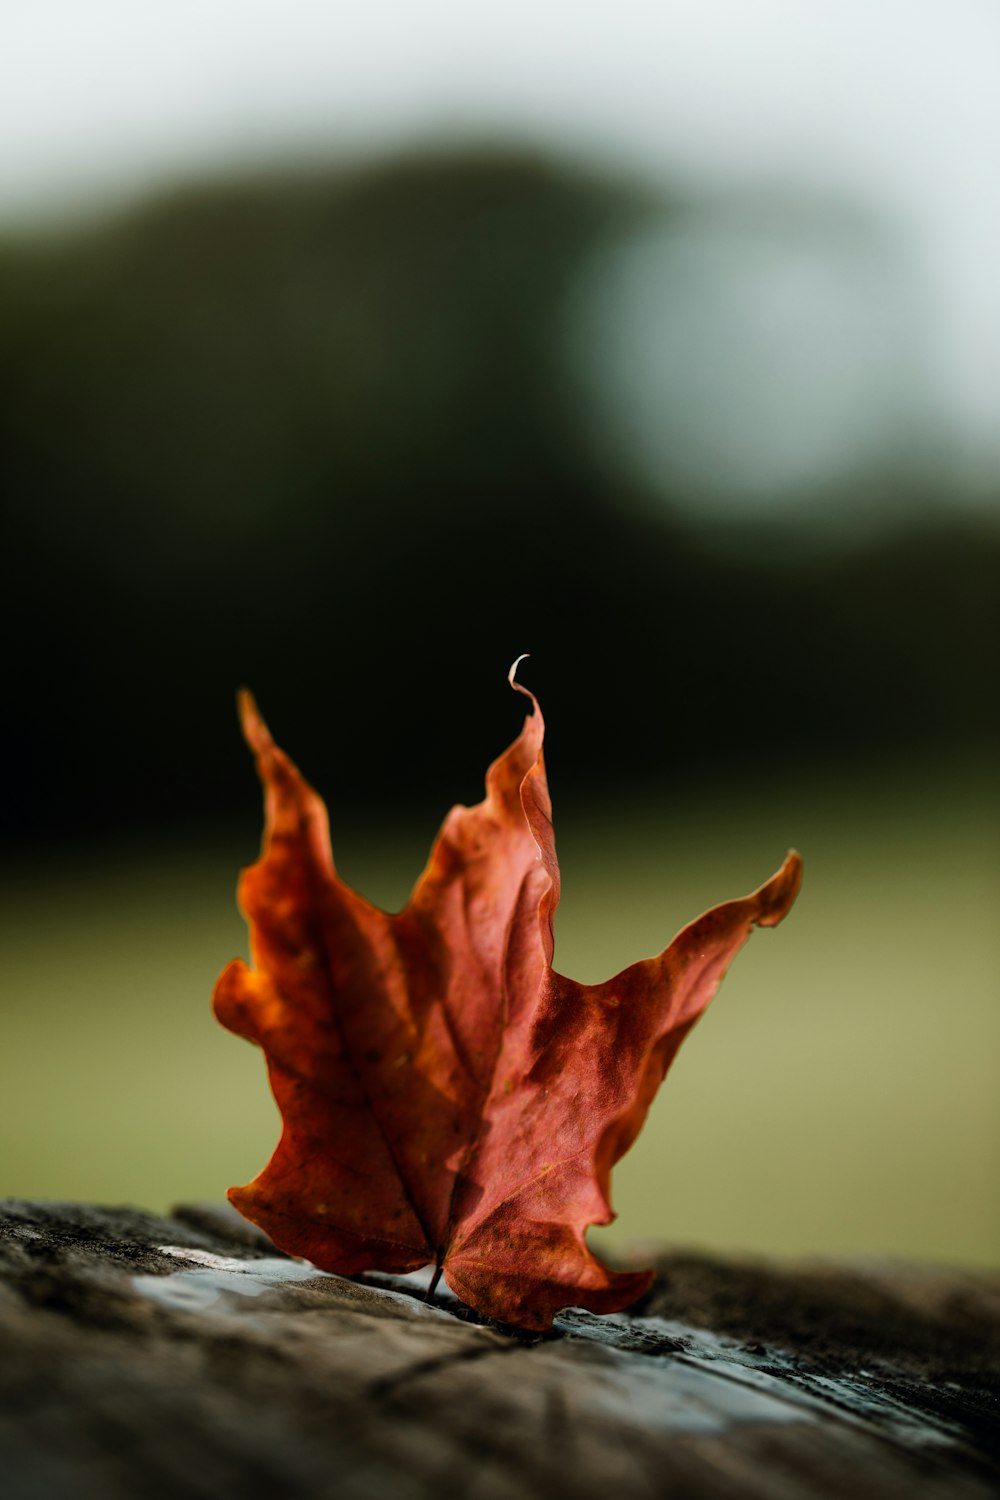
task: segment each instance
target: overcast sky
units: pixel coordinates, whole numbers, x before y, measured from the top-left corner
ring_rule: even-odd
[[[679,171],[723,182],[796,181],[859,195],[897,222],[907,237],[948,423],[987,483],[1000,471],[1000,7],[992,0],[611,0],[509,0],[489,8],[459,0],[275,0],[7,0],[0,9],[0,228],[88,207],[196,171],[303,151],[351,158],[431,137],[494,136],[544,142],[666,179]]]

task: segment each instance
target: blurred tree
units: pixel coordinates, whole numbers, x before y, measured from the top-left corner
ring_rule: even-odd
[[[478,768],[514,729],[520,705],[503,701],[502,675],[513,656],[530,648],[557,742],[562,718],[589,729],[559,761],[558,781],[740,762],[996,735],[996,701],[980,687],[992,662],[1000,541],[975,530],[925,531],[806,561],[782,548],[717,551],[697,528],[634,503],[629,484],[595,465],[559,366],[562,318],[583,266],[631,231],[651,206],[642,192],[527,156],[498,152],[412,158],[353,173],[300,173],[187,190],[74,236],[0,246],[0,440],[10,512],[6,597],[11,727],[5,738],[9,838],[56,837],[191,815],[222,818],[257,796],[235,737],[232,690],[245,681],[305,768],[339,802],[385,808],[478,795]]]

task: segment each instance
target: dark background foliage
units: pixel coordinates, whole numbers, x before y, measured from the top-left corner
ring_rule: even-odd
[[[705,209],[687,195],[653,203],[649,192],[529,154],[495,151],[413,156],[361,170],[281,173],[174,193],[76,233],[7,242],[0,253],[0,433],[9,521],[5,591],[7,840],[24,842],[145,828],[176,819],[227,821],[257,798],[234,731],[233,689],[245,682],[308,772],[369,817],[476,796],[479,770],[518,721],[502,677],[516,653],[534,653],[526,677],[545,697],[556,744],[565,713],[577,728],[557,761],[560,789],[587,791],[615,766],[635,783],[814,764],[995,742],[1000,531],[936,508],[933,494],[894,495],[894,520],[813,548],[780,529],[707,526],[667,503],[649,504],[637,478],[597,458],[560,362],[560,333],[587,269],[653,212],[691,218]]]

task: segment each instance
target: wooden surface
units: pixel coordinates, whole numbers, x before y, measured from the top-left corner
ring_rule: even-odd
[[[762,1497],[985,1497],[1000,1494],[1000,1277],[859,1265],[794,1265],[663,1254],[655,1290],[632,1313],[603,1319],[568,1310],[551,1338],[529,1338],[479,1321],[444,1291],[428,1306],[411,1277],[345,1281],[284,1257],[227,1208],[187,1207],[164,1219],[129,1209],[0,1201],[0,1493],[8,1500],[117,1500],[121,1497],[335,1497],[339,1500],[422,1500],[439,1494],[501,1500],[537,1497]]]

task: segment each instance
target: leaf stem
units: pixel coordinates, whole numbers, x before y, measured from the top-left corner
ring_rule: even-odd
[[[441,1263],[437,1263],[431,1281],[425,1294],[424,1300],[427,1304],[432,1300],[442,1275],[443,1267]]]

